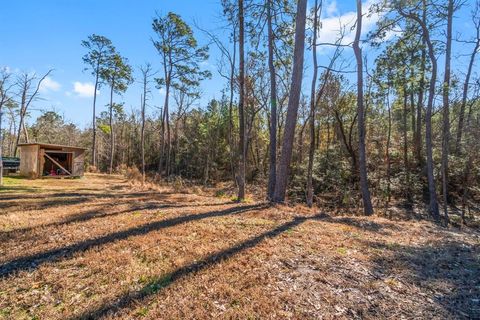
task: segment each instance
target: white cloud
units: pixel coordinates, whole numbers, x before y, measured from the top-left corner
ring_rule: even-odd
[[[345,31],[344,38],[341,44],[350,44],[353,42],[355,35],[355,28],[351,28],[355,26],[357,15],[356,11],[349,11],[339,15],[335,1],[329,3],[326,9],[325,15],[321,20],[321,28],[318,41],[325,43],[335,43],[339,37],[341,29]],[[363,22],[362,20],[362,37],[372,30],[373,30],[377,22],[382,17],[377,13],[369,14],[369,9],[371,5],[377,3],[379,0],[367,0],[362,3]]]
[[[166,92],[164,88],[160,88],[158,91],[160,96],[165,96]]]
[[[337,9],[337,4],[336,0],[334,0],[326,5],[326,16],[329,17],[333,16],[333,15],[337,14],[338,10]]]
[[[74,87],[73,91],[80,97],[93,97],[94,93],[94,85],[90,82],[86,82],[84,83],[76,81],[75,83],[74,81]],[[99,92],[97,89],[97,94],[99,94]]]
[[[61,87],[60,83],[57,82],[52,79],[51,77],[47,76],[42,82],[39,89],[40,92],[45,93],[51,91],[58,91]]]

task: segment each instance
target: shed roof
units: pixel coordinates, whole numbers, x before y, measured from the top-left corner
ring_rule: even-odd
[[[24,146],[32,146],[37,145],[41,148],[64,148],[82,150],[86,150],[86,148],[71,146],[55,144],[37,143],[21,143],[23,144],[18,144],[19,147]]]

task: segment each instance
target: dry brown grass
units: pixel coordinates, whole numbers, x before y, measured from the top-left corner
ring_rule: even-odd
[[[120,176],[90,174],[79,180],[15,180],[13,184],[0,192],[0,319],[67,319],[90,318],[125,319],[139,318],[152,319],[361,319],[466,318],[480,308],[479,234],[471,230],[443,229],[428,222],[395,222],[381,218],[333,217],[301,207],[267,207],[261,203],[234,204],[228,198],[174,192],[169,187],[132,184]]]

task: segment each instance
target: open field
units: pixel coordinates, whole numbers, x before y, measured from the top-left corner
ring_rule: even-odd
[[[95,318],[118,319],[208,319],[215,318],[238,319],[407,319],[419,318],[456,319],[480,316],[480,234],[473,230],[444,229],[427,221],[392,221],[381,218],[337,217],[299,207],[269,207],[261,203],[236,204],[225,198],[175,193],[169,189],[143,190],[133,187],[120,176],[90,175],[80,180],[35,180],[8,179],[6,187],[0,193],[0,319],[83,319]]]

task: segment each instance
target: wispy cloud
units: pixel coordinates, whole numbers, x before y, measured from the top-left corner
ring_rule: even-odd
[[[329,17],[334,16],[338,12],[337,8],[337,4],[336,0],[334,0],[329,3],[326,3],[326,10],[325,8],[326,16]]]
[[[337,2],[334,0],[325,4],[325,8],[323,16],[321,20],[321,28],[318,41],[326,43],[335,43],[340,35],[340,30],[344,30],[345,32],[342,44],[352,44],[355,35],[356,11],[350,11],[339,14],[337,6]],[[376,24],[382,17],[377,13],[369,14],[369,8],[374,4],[378,2],[378,0],[367,0],[362,3],[363,18],[362,25],[362,36],[373,30]]]
[[[77,81],[75,82],[74,83],[74,88],[73,90],[76,95],[80,97],[93,97],[94,93],[94,85],[90,82],[86,82],[84,83]],[[97,89],[97,94],[99,94],[99,92]],[[69,93],[66,94],[69,95]]]
[[[48,76],[43,80],[39,89],[40,92],[45,93],[52,91],[56,91],[60,90],[61,86],[60,83],[57,82],[50,77]]]

